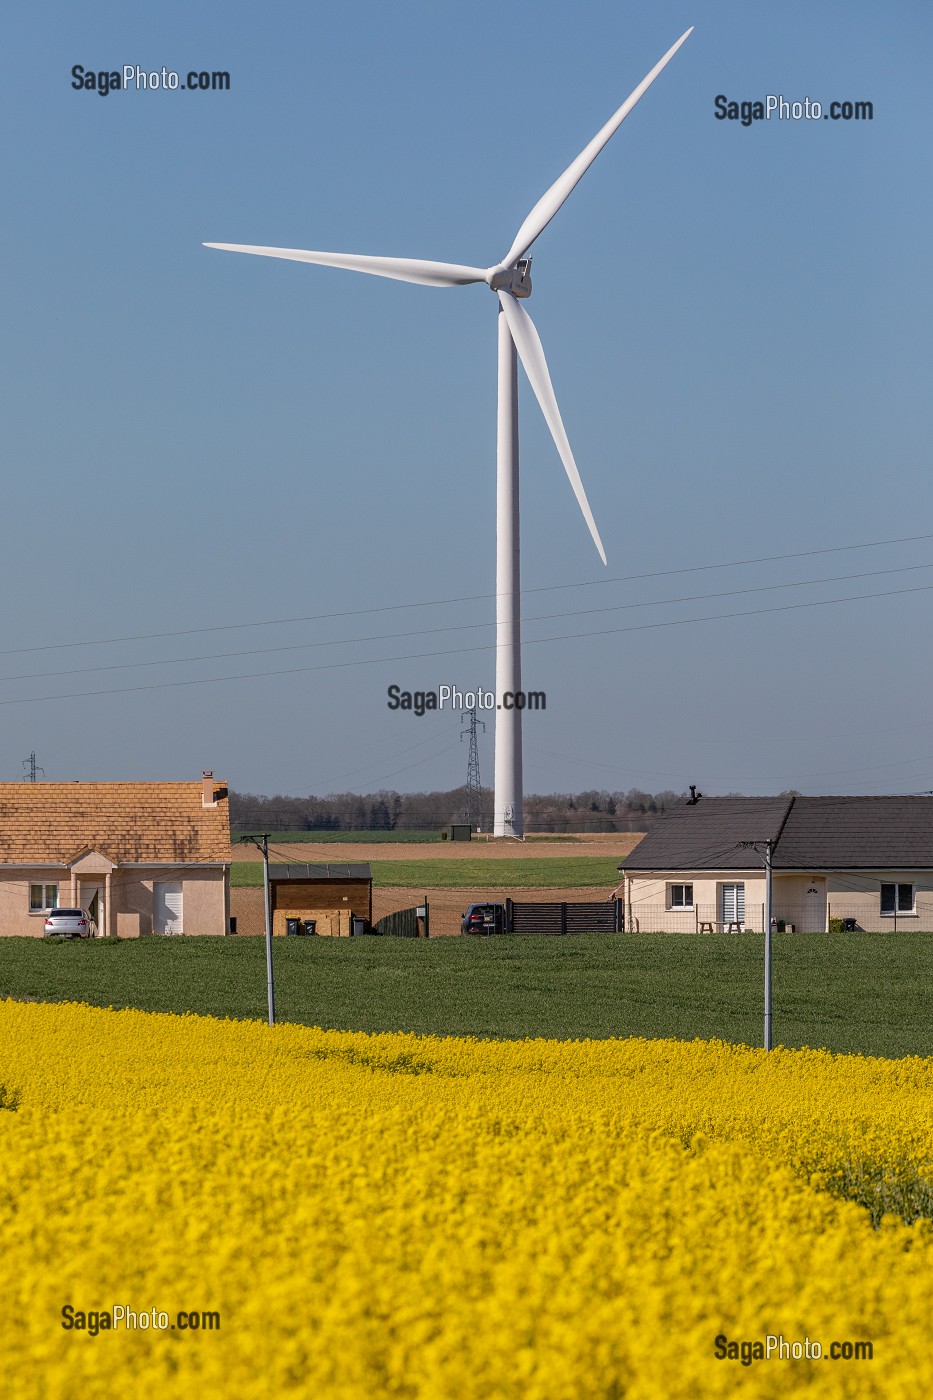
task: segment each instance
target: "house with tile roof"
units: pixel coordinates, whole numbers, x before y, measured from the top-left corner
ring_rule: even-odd
[[[842,927],[872,931],[900,929],[933,930],[933,798],[916,796],[694,797],[659,820],[619,868],[624,878],[616,894],[625,901],[625,927],[631,930],[685,932],[763,930],[765,900],[764,843],[772,843],[772,916],[778,927],[801,932],[820,932]]]
[[[46,914],[50,908],[83,908],[90,913],[100,936],[132,937],[153,934],[225,934],[229,926],[230,831],[227,787],[205,771],[200,782],[0,782],[0,935],[42,936]]]

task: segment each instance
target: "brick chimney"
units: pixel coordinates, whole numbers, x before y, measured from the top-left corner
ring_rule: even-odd
[[[202,770],[202,807],[212,807],[216,805],[215,796],[215,786],[213,774],[213,770]]]

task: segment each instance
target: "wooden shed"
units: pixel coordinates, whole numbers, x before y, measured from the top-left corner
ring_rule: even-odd
[[[286,919],[315,919],[318,933],[325,936],[350,936],[352,918],[365,920],[367,931],[372,921],[372,871],[369,863],[287,864],[269,864],[273,935],[286,934]]]

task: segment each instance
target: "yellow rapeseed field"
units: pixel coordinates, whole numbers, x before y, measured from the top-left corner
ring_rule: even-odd
[[[933,1060],[882,1061],[810,1051],[765,1052],[714,1042],[501,1042],[327,1032],[291,1026],[8,1002],[0,1004],[0,1327],[4,1397],[316,1397],[326,1400],[591,1400],[685,1400],[709,1396],[864,1396],[917,1400],[933,1390],[933,1243],[926,1180],[933,1177]],[[758,1358],[768,1336],[811,1356]],[[828,1354],[870,1341],[873,1359]]]

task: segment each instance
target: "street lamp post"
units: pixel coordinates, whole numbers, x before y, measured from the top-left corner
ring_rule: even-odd
[[[763,1041],[765,1050],[770,1051],[772,1047],[772,865],[773,840],[769,839],[765,841],[745,841],[738,843],[743,847],[752,849],[763,854],[766,875],[764,921],[764,1034]]]
[[[273,974],[271,894],[269,871],[268,844],[268,833],[263,833],[256,836],[240,836],[240,842],[253,844],[261,853],[263,857],[264,878],[263,885],[267,980],[268,1022],[270,1026],[275,1024],[274,983]]]

